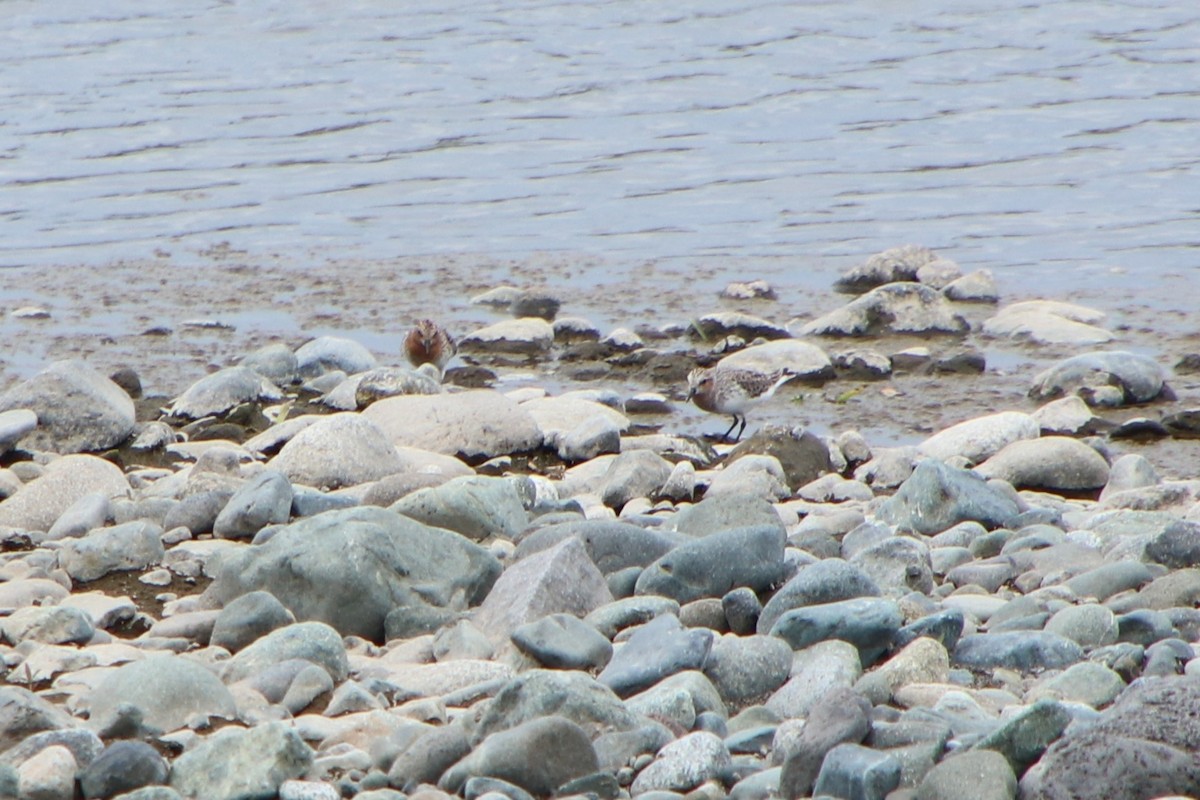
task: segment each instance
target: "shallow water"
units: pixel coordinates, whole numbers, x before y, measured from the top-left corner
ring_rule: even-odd
[[[1006,286],[1027,288],[1033,278],[1049,297],[1084,284],[1094,292],[1136,292],[1164,274],[1190,285],[1200,258],[1196,133],[1200,110],[1200,6],[1164,0],[1063,0],[1015,6],[995,0],[776,2],[717,0],[669,4],[549,0],[473,2],[178,2],[0,0],[0,232],[0,266],[95,264],[149,256],[186,264],[216,245],[294,263],[458,253],[520,259],[538,253],[568,253],[581,266],[561,281],[584,285],[652,261],[657,283],[679,282],[698,264],[723,265],[712,286],[741,271],[784,287],[826,286],[836,270],[888,246],[913,241],[933,247],[966,267],[990,267]]]

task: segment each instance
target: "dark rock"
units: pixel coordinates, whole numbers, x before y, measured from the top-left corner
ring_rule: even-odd
[[[168,765],[154,748],[144,742],[134,741],[117,741],[108,746],[79,776],[83,796],[89,800],[110,798],[145,786],[165,784],[168,774]]]
[[[850,689],[840,688],[829,692],[812,706],[803,729],[794,744],[784,757],[779,789],[780,795],[787,800],[795,800],[810,794],[827,753],[841,743],[860,743],[870,731],[871,706],[865,698]]]
[[[801,650],[815,643],[832,639],[845,641],[857,647],[863,666],[869,666],[889,648],[902,623],[902,615],[896,603],[890,600],[871,598],[855,599],[793,609],[783,614],[772,627],[770,634],[781,638],[795,650]]]
[[[522,651],[546,667],[554,669],[583,670],[600,669],[608,663],[613,651],[611,642],[592,626],[570,614],[556,613],[518,627],[512,633],[512,642]]]
[[[627,697],[651,686],[667,676],[687,670],[701,669],[712,647],[713,635],[711,631],[682,628],[676,616],[664,615],[649,621],[633,634],[596,679],[614,691],[618,696]]]
[[[1010,496],[991,486],[976,473],[950,467],[934,459],[923,460],[894,495],[879,506],[876,516],[885,522],[926,535],[936,534],[966,520],[976,520],[990,529],[1007,525],[1018,512],[1017,504]]]
[[[962,666],[978,669],[990,669],[1001,667],[1027,672],[1044,669],[1061,669],[1083,660],[1084,654],[1078,644],[1062,636],[1044,631],[1027,632],[1023,631],[971,635],[961,638],[952,654],[953,662]]]
[[[217,576],[205,594],[222,607],[243,594],[262,589],[273,595],[299,619],[325,621],[345,635],[352,634],[383,642],[385,618],[397,608],[455,609],[479,602],[491,588],[501,571],[500,563],[488,551],[457,534],[417,523],[389,510],[357,506],[299,520],[283,528],[262,545],[232,552],[222,558]]]
[[[762,592],[782,578],[784,569],[783,555],[785,540],[784,533],[776,526],[753,526],[729,529],[677,547],[647,567],[637,581],[635,590],[638,595],[652,594],[671,598],[682,604],[704,597],[721,597],[732,589],[744,586]]]
[[[559,716],[550,716],[531,720],[488,737],[469,755],[442,775],[438,785],[446,791],[458,792],[469,777],[482,776],[498,778],[514,784],[539,797],[549,796],[564,783],[598,771],[599,763],[591,742],[584,730],[571,721]]]
[[[857,598],[879,596],[880,591],[878,587],[865,572],[841,559],[828,558],[803,567],[774,594],[766,604],[759,618],[757,629],[759,633],[768,633],[782,614],[792,609],[835,602]]]

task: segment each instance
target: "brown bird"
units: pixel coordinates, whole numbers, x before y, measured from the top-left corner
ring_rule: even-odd
[[[407,358],[414,367],[430,362],[441,371],[458,350],[454,340],[441,326],[429,319],[421,319],[416,322],[414,327],[407,335],[404,341],[404,350]]]
[[[740,421],[741,425],[733,441],[738,441],[746,425],[745,409],[772,396],[781,385],[796,375],[789,370],[782,370],[769,374],[742,368],[716,366],[708,369],[694,368],[688,376],[689,389],[688,398],[704,411],[720,414],[730,414],[734,421],[720,439],[728,441],[730,434]]]

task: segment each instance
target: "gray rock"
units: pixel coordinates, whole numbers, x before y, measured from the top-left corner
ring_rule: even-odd
[[[219,416],[244,403],[272,403],[283,399],[283,394],[275,384],[258,373],[244,366],[234,366],[208,375],[193,384],[168,407],[167,412],[172,417],[194,419],[215,415]]]
[[[302,776],[312,763],[313,753],[293,727],[283,722],[272,722],[246,730],[228,728],[215,733],[177,758],[172,765],[170,785],[186,797],[203,797],[207,800],[231,800],[254,797],[274,797],[284,781]]]
[[[986,269],[981,269],[964,275],[952,281],[943,288],[943,292],[947,298],[953,301],[960,302],[995,303],[999,301],[1000,296],[991,271]]]
[[[1145,557],[1172,569],[1200,566],[1200,523],[1184,520],[1179,520],[1170,524],[1151,539],[1145,546]]]
[[[467,755],[471,749],[463,725],[447,725],[427,732],[402,751],[393,762],[388,773],[388,781],[391,786],[410,792],[422,784],[435,784],[444,772]]]
[[[276,385],[283,386],[294,383],[299,377],[299,362],[294,352],[283,343],[274,343],[262,347],[242,357],[238,364],[252,370]]]
[[[69,750],[61,746],[51,745],[34,754],[17,768],[17,783],[18,789],[16,796],[30,800],[71,800],[74,791],[75,777],[78,767]]]
[[[831,796],[853,800],[883,800],[893,790],[899,786],[901,778],[901,762],[892,755],[856,744],[846,743],[836,746],[825,755],[813,791],[816,796]]]
[[[582,540],[592,561],[603,574],[608,575],[632,566],[644,567],[669,551],[677,542],[676,537],[621,521],[598,519],[565,522],[544,526],[521,538],[514,554],[517,561],[573,535]]]
[[[20,489],[0,503],[0,525],[26,530],[48,531],[59,517],[84,497],[95,494],[111,498],[128,495],[130,487],[120,468],[108,461],[91,455],[69,455],[51,461],[40,476],[22,485]]]
[[[210,644],[221,647],[235,653],[272,631],[294,623],[296,618],[272,595],[265,591],[253,591],[233,599],[223,608],[215,619],[210,638]]]
[[[29,735],[18,744],[0,754],[0,765],[5,766],[18,767],[28,759],[47,747],[55,745],[63,747],[69,750],[77,766],[82,769],[91,764],[104,749],[104,744],[97,735],[88,730],[77,728],[65,728],[57,730],[50,730]],[[0,790],[0,797],[6,796]]]
[[[1139,609],[1116,617],[1118,632],[1117,637],[1119,641],[1134,643],[1145,646],[1178,635],[1170,617],[1163,612],[1151,609]]]
[[[1035,439],[1040,435],[1040,426],[1032,416],[1021,412],[1007,411],[968,420],[945,429],[931,436],[918,446],[919,453],[945,462],[956,457],[965,459],[968,464],[975,464],[985,460],[1015,441]]]
[[[1093,708],[1100,708],[1113,702],[1126,686],[1121,677],[1113,670],[1102,664],[1091,661],[1085,661],[1074,665],[1037,683],[1027,694],[1027,699],[1036,700],[1046,698],[1087,705]]]
[[[811,343],[796,339],[784,338],[744,348],[721,359],[720,365],[752,370],[769,375],[786,368],[805,382],[832,377],[833,371],[829,356],[820,348]]]
[[[301,377],[310,378],[329,372],[339,370],[347,374],[356,374],[375,368],[378,363],[375,357],[366,347],[355,341],[338,337],[324,336],[310,340],[295,351],[298,372]]]
[[[1143,355],[1120,351],[1099,351],[1074,356],[1063,361],[1037,375],[1029,392],[1035,399],[1047,399],[1076,393],[1091,405],[1096,405],[1098,400],[1104,405],[1148,402],[1156,398],[1162,391],[1164,383],[1164,371],[1155,361]],[[1106,390],[1115,389],[1115,395]]]
[[[549,549],[528,557],[510,567],[501,575],[476,612],[474,618],[476,624],[496,641],[504,641],[521,625],[539,620],[551,614],[562,613],[582,616],[612,600],[606,581],[588,557],[585,549],[578,539],[571,537]]]
[[[103,528],[92,531],[84,538],[67,540],[59,551],[59,564],[73,580],[83,582],[95,580],[111,572],[141,569],[160,562],[166,554],[161,538],[164,530],[153,522],[135,521],[108,528]]]
[[[416,490],[391,505],[390,509],[425,524],[454,531],[474,541],[480,541],[492,535],[511,540],[528,525],[528,517],[514,483],[510,479],[472,475],[454,478],[438,486]]]
[[[760,317],[737,311],[720,311],[704,314],[693,321],[689,334],[709,341],[723,339],[729,336],[738,336],[747,342],[758,338],[771,339],[789,339],[791,335],[786,329]]]
[[[133,433],[135,426],[135,407],[129,395],[115,383],[81,360],[56,361],[35,376],[12,387],[0,395],[0,413],[17,409],[34,412],[38,425],[20,440],[23,447],[65,454],[103,450],[120,444]],[[9,438],[28,423],[28,417],[22,417],[10,429]]]
[[[603,416],[597,416],[584,421],[561,435],[556,446],[559,457],[566,462],[577,462],[586,461],[603,454],[620,452],[621,444],[621,427],[615,422]]]
[[[273,665],[294,659],[304,659],[323,668],[336,683],[346,679],[349,670],[347,653],[341,637],[331,626],[318,622],[299,622],[270,632],[243,649],[225,664],[222,674],[223,681],[230,684],[248,678]]]
[[[1099,497],[1103,501],[1121,492],[1154,486],[1160,483],[1160,479],[1153,465],[1143,456],[1139,454],[1127,454],[1116,459],[1110,467],[1109,480]],[[1082,405],[1082,401],[1075,399]]]
[[[443,774],[438,785],[446,791],[458,792],[469,777],[482,776],[498,778],[514,784],[539,797],[549,796],[564,783],[599,770],[598,758],[586,733],[579,725],[563,717],[553,715],[530,720],[487,737],[465,758]]]
[[[461,457],[470,462],[534,450],[542,444],[542,434],[532,416],[510,399],[493,390],[476,390],[437,396],[402,396],[378,401],[364,411],[363,416],[380,427],[390,441],[399,446],[407,446]]]
[[[1093,413],[1086,403],[1079,397],[1073,395],[1051,401],[1034,411],[1032,415],[1039,425],[1043,435],[1082,435],[1104,429],[1108,425]]]
[[[1026,672],[1044,669],[1061,669],[1083,660],[1084,654],[1078,644],[1059,635],[1042,631],[1013,631],[984,634],[975,634],[963,637],[953,651],[953,661],[958,665],[978,669],[991,669],[1002,667]]]
[[[893,640],[893,647],[902,648],[918,638],[926,637],[938,642],[948,651],[953,651],[962,634],[965,620],[961,610],[950,608],[921,617],[900,629]]]
[[[1033,440],[1013,442],[977,467],[975,471],[986,478],[1000,478],[1019,488],[1043,489],[1053,491],[1078,491],[1102,488],[1109,480],[1109,465],[1096,450],[1075,439],[1057,436],[1048,436]]]
[[[1014,800],[1017,795],[1017,778],[1007,760],[997,752],[989,750],[972,750],[953,754],[934,766],[922,779],[916,789],[915,800],[959,800],[969,797],[979,800]]]
[[[796,575],[779,589],[766,604],[759,618],[757,629],[762,634],[769,633],[780,616],[792,609],[864,597],[881,595],[879,588],[863,570],[839,558],[828,558],[800,568]]]
[[[638,595],[652,594],[671,598],[682,604],[704,597],[720,597],[732,589],[743,586],[761,592],[781,580],[784,573],[784,536],[777,526],[753,526],[728,529],[676,547],[645,568],[636,584],[635,590]]]
[[[928,594],[932,592],[934,586],[931,560],[928,545],[913,538],[902,536],[893,536],[866,548],[848,559],[852,565],[860,567],[884,593],[893,596],[901,596],[912,591]]]
[[[763,609],[762,605],[754,591],[747,587],[740,587],[725,594],[721,599],[723,609],[729,630],[735,634],[744,636],[755,633],[758,621]]]
[[[180,794],[168,786],[147,786],[121,795],[113,800],[185,800]]]
[[[657,791],[686,791],[724,774],[731,766],[731,757],[722,740],[711,733],[701,731],[689,734],[669,744],[658,752],[655,760],[638,774],[630,788],[634,796]]]
[[[554,333],[552,325],[545,320],[535,317],[524,317],[497,322],[479,329],[464,337],[459,344],[463,351],[533,355],[545,352],[553,345]]]
[[[715,638],[708,658],[703,667],[703,672],[713,683],[725,703],[738,708],[764,700],[787,681],[792,667],[793,653],[790,647],[778,637],[754,635],[750,636],[723,636]]]
[[[754,495],[728,495],[716,498],[707,498],[676,513],[666,524],[675,531],[694,537],[703,537],[726,529],[756,525],[775,525],[784,531],[784,527],[772,503]]]
[[[1019,512],[1015,499],[986,483],[984,479],[975,473],[950,467],[933,458],[921,462],[896,493],[877,508],[877,517],[882,521],[927,535],[936,534],[964,521],[971,520],[977,521],[990,528],[1006,526]]]
[[[1075,642],[1087,650],[1116,642],[1119,634],[1119,628],[1116,617],[1111,610],[1097,603],[1089,603],[1076,606],[1069,606],[1054,613],[1043,628],[1048,632],[1060,635]]]
[[[1136,596],[1119,607],[1114,599],[1109,605],[1116,610],[1124,610],[1128,608],[1144,608],[1156,610],[1184,607],[1195,607],[1200,600],[1200,569],[1194,568],[1178,569],[1156,578],[1141,588]]]
[[[776,460],[782,471],[787,490],[793,492],[824,475],[835,471],[828,444],[802,426],[790,426],[766,424],[735,447],[726,458],[727,469],[746,457],[768,456]],[[766,462],[770,470],[769,478],[776,478],[773,462]],[[769,496],[760,491],[749,494],[764,497]]]
[[[914,283],[898,282],[878,287],[840,308],[802,326],[797,335],[867,336],[885,333],[940,334],[964,334],[970,329],[965,319],[954,311],[951,305],[941,293],[929,287]]]
[[[512,631],[511,639],[520,651],[533,658],[543,666],[554,669],[583,670],[601,669],[608,663],[613,651],[611,642],[591,625],[570,614],[556,613],[518,627]]]
[[[1111,332],[1099,326],[1105,315],[1092,309],[1058,301],[1034,300],[1010,304],[983,323],[982,330],[988,336],[1038,343],[1077,346],[1093,346],[1106,343],[1114,339]]]
[[[488,736],[514,727],[533,719],[555,715],[568,719],[578,725],[592,738],[609,731],[631,731],[645,723],[629,711],[613,691],[583,672],[530,669],[519,674],[502,687],[484,706],[479,720],[470,733],[471,744],[476,745]]]
[[[726,495],[740,495],[749,494],[759,496],[770,501],[777,501],[787,498],[791,494],[781,465],[775,457],[756,454],[748,454],[727,462],[724,468],[713,475],[706,492],[706,497],[718,497]]]
[[[95,627],[86,613],[78,608],[66,606],[31,606],[16,610],[0,622],[5,640],[15,645],[25,641],[56,645],[67,644],[87,644],[96,633]]]
[[[767,699],[764,707],[784,719],[804,718],[809,714],[814,704],[831,691],[851,688],[862,675],[862,666],[858,651],[853,645],[839,640],[831,640],[818,643],[794,654],[791,676],[785,684]]]
[[[0,413],[0,455],[7,453],[24,437],[38,426],[38,415],[28,408],[11,408]]]
[[[412,395],[434,395],[442,393],[442,386],[436,375],[436,369],[433,376],[422,371],[392,367],[377,367],[361,374],[354,379],[355,383],[354,402],[355,408],[362,409],[381,399],[397,396]]]
[[[543,434],[545,446],[560,449],[566,437],[573,434],[578,442],[594,439],[605,439],[611,437],[611,432],[615,427],[618,443],[620,434],[628,430],[630,421],[621,411],[597,401],[578,396],[561,396],[536,398],[522,403],[521,407],[532,416]]]
[[[1150,582],[1154,576],[1150,569],[1144,564],[1138,561],[1123,560],[1118,562],[1105,564],[1074,576],[1065,582],[1065,586],[1081,598],[1092,598],[1103,601],[1116,594],[1132,589],[1136,589]]]
[[[268,463],[268,467],[283,474],[290,481],[308,486],[330,489],[361,484],[377,480],[400,471],[404,468],[404,462],[382,429],[361,415],[347,412],[327,416],[297,433]]]
[[[24,688],[12,686],[0,686],[0,752],[7,750],[31,735],[46,731],[73,727],[78,724],[71,715],[54,705]]]
[[[112,514],[112,503],[107,495],[97,492],[85,495],[77,500],[57,518],[42,541],[46,541],[81,537],[91,530],[102,527]]]
[[[359,507],[328,512],[283,526],[266,543],[224,555],[213,583],[205,595],[220,606],[245,593],[261,589],[271,593],[300,620],[319,620],[334,626],[344,635],[353,634],[382,642],[385,617],[397,608],[415,612],[429,609],[462,610],[486,596],[501,571],[500,563],[487,551],[455,533],[425,526],[385,509]]]
[[[84,798],[91,800],[95,798],[111,798],[147,786],[165,784],[168,774],[168,765],[153,747],[141,741],[115,741],[80,773],[79,779]]]
[[[290,515],[293,498],[293,489],[286,476],[277,471],[268,469],[259,473],[235,492],[213,522],[213,534],[219,538],[250,538],[267,525],[286,523]]]
[[[1046,748],[1061,736],[1073,718],[1067,708],[1056,700],[1044,699],[1037,701],[1007,718],[994,730],[976,742],[972,748],[979,750],[993,750],[1002,754],[1007,760],[1016,774],[1021,774],[1045,752]]]
[[[193,535],[211,532],[221,511],[233,496],[233,491],[223,490],[204,491],[189,495],[173,505],[164,518],[163,527],[167,530],[183,527],[188,529]]]
[[[916,281],[921,268],[941,260],[931,249],[913,244],[907,244],[887,249],[871,256],[863,263],[847,270],[834,283],[835,290],[842,293],[857,294],[888,283]]]
[[[682,671],[703,668],[713,642],[713,632],[702,629],[684,629],[676,617],[665,615],[649,621],[628,638],[623,646],[615,651],[613,657],[597,679],[602,684],[609,687],[619,696],[626,697],[649,687],[668,676]]]
[[[1040,800],[1074,797],[1102,797],[1124,800],[1181,795],[1194,796],[1200,792],[1200,771],[1192,754],[1200,733],[1193,711],[1200,699],[1200,682],[1193,678],[1179,677],[1139,682],[1131,687],[1096,722],[1087,726],[1076,726],[1049,747],[1038,763],[1021,778],[1020,796]]]
[[[535,800],[534,796],[517,785],[496,778],[486,777],[470,777],[461,789],[465,800],[479,800],[484,797],[488,800]]]
[[[612,638],[620,631],[633,626],[642,624],[662,615],[678,616],[680,612],[680,603],[670,599],[654,596],[622,598],[599,608],[587,615],[585,621],[593,625],[608,638]]]
[[[132,706],[148,728],[164,732],[182,727],[196,717],[221,717],[232,720],[236,714],[236,705],[233,697],[217,677],[195,661],[178,656],[154,655],[142,660],[124,664],[105,677],[88,695],[91,728],[98,731],[110,727],[117,716],[129,712],[120,710],[121,706]]]
[[[889,600],[870,598],[859,598],[839,602],[808,606],[790,610],[781,615],[771,628],[770,635],[780,637],[795,650],[800,650],[818,642],[834,639],[848,642],[858,649],[864,666],[869,666],[890,647],[893,639],[902,624],[902,616],[896,603]]]
[[[851,689],[837,689],[826,694],[812,707],[804,727],[792,748],[785,754],[780,781],[780,795],[788,800],[808,796],[814,785],[825,757],[837,745],[845,743],[855,744],[861,742],[870,731],[870,704]]]
[[[599,493],[604,504],[619,511],[627,502],[633,499],[651,496],[665,483],[672,471],[672,464],[650,450],[632,450],[620,454],[613,459],[601,479],[601,488]]]

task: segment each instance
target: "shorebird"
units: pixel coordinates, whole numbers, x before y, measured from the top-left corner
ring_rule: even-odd
[[[404,341],[404,350],[407,358],[414,367],[429,363],[437,367],[440,372],[457,352],[456,343],[441,326],[429,319],[421,319],[416,322],[414,327],[407,335]]]
[[[720,439],[729,442],[729,435],[740,421],[741,426],[732,442],[740,439],[746,425],[745,409],[772,396],[777,389],[796,374],[786,369],[767,374],[752,370],[718,365],[709,369],[695,368],[688,375],[689,392],[687,397],[698,407],[711,413],[728,414],[733,417],[733,423]]]

